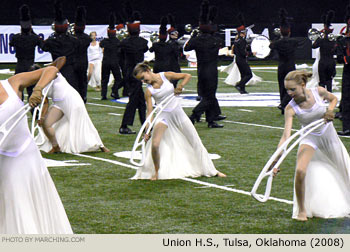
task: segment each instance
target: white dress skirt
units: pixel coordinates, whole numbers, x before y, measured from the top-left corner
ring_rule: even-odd
[[[235,86],[237,83],[238,82],[240,81],[241,77],[239,70],[234,58],[233,62],[230,65],[220,68],[220,71],[228,73],[228,75],[224,81],[226,84]],[[253,77],[248,81],[246,85],[254,85],[262,81],[262,78],[256,75],[252,72]]]
[[[332,123],[328,123],[320,129],[310,134],[300,142],[300,145],[306,144],[314,148],[315,152],[306,170],[305,185],[305,199],[304,203],[308,217],[333,218],[350,217],[350,160],[348,152],[339,138]],[[326,110],[326,106],[319,95],[316,87],[311,89],[316,101],[315,105],[310,110],[303,110],[292,100],[290,103],[295,111],[300,123],[304,126],[323,117]],[[294,189],[293,219],[297,217],[299,209]]]
[[[195,128],[186,114],[180,105],[177,97],[173,102],[168,105],[158,118],[156,123],[163,123],[168,126],[163,135],[161,140],[159,149],[160,153],[160,167],[158,173],[158,179],[174,179],[190,177],[208,176],[206,177],[216,176],[218,172],[215,167],[206,149],[202,143]],[[154,165],[151,153],[152,144],[152,136],[147,143],[145,152],[146,157],[144,166],[140,167],[132,179],[151,179],[155,173]],[[174,86],[165,78],[164,73],[160,73],[163,83],[160,89],[154,89],[151,85],[148,86],[157,104],[158,104],[165,98],[174,93]]]
[[[0,148],[0,234],[73,234],[72,230],[64,208],[44,161],[29,131],[26,115],[13,130]],[[1,82],[10,97],[0,107],[0,124],[1,124],[24,105],[6,80]]]
[[[60,120],[56,122],[53,126],[58,144],[62,152],[69,153],[77,153],[97,151],[104,146],[100,137],[88,114],[84,103],[79,94],[66,80],[59,72],[57,76],[48,92],[48,97],[52,98],[53,106],[61,110],[64,115]],[[51,150],[52,146],[46,135],[45,140],[43,144],[39,146],[39,149],[47,152]],[[42,141],[39,137],[36,142],[39,143]],[[44,90],[45,90],[49,87],[47,86]]]
[[[94,67],[90,80],[88,84],[89,85],[94,88],[98,86],[101,86],[101,76],[102,60],[103,54],[102,50],[99,45],[99,41],[98,43],[97,41],[95,46],[91,45],[88,48],[88,58],[89,64],[93,64],[95,66]]]

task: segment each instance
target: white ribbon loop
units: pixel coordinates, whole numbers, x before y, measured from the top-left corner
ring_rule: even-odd
[[[131,154],[130,161],[133,165],[139,166],[143,166],[145,162],[145,141],[142,135],[144,131],[148,124],[148,127],[145,133],[149,135],[150,132],[158,118],[161,113],[175,97],[173,93],[167,97],[159,104],[155,107],[141,127],[137,136],[134,143]],[[141,158],[140,162],[135,161],[134,157],[136,152],[141,146]],[[155,113],[156,115],[155,117],[152,121],[152,118]]]
[[[304,127],[294,134],[287,139],[275,152],[268,161],[262,170],[255,183],[251,191],[251,195],[257,200],[261,202],[266,202],[269,198],[271,190],[272,185],[273,175],[274,175],[273,170],[278,168],[286,157],[295,146],[303,139],[309,134],[321,126],[325,123],[324,119],[320,119]],[[260,184],[265,177],[269,177],[268,178],[264,195],[258,194],[256,192]],[[275,160],[282,152],[281,156],[273,167],[271,167]],[[296,140],[288,147],[288,146],[297,136],[301,136]]]

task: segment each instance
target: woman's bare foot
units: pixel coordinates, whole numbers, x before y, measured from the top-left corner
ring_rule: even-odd
[[[59,153],[61,152],[60,148],[57,144],[57,146],[52,146],[52,148],[48,153],[48,154]]]
[[[99,148],[101,149],[100,150],[103,152],[110,152],[110,150],[104,146],[103,146]]]
[[[226,177],[226,174],[219,172],[216,174],[216,176],[221,177]]]
[[[101,87],[100,86],[96,86],[95,89],[95,91],[99,91],[97,92],[101,91]]]
[[[299,212],[298,216],[297,216],[296,220],[301,221],[307,221],[307,216],[305,212]]]
[[[152,176],[151,180],[154,181],[154,180],[158,180],[158,172],[156,172],[154,176]]]

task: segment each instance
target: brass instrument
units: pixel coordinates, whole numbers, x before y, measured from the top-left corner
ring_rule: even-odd
[[[75,28],[74,30],[75,23],[69,23],[69,25],[67,31],[69,34],[74,35],[75,33]]]
[[[187,33],[191,33],[192,29],[192,25],[190,24],[186,24],[184,28]]]
[[[152,32],[150,36],[150,39],[152,43],[157,41],[159,37],[159,36],[158,32]]]
[[[281,32],[280,28],[275,28],[274,31],[274,35],[277,36],[281,36]]]
[[[308,30],[308,37],[311,41],[315,41],[319,38],[323,38],[322,39],[326,37],[326,34],[323,32],[321,32],[314,28],[312,28]],[[341,34],[337,34],[329,33],[327,36],[328,40],[331,41],[335,41],[344,36]]]
[[[127,30],[125,27],[117,31],[117,37],[119,40],[123,40],[124,39],[129,35]]]

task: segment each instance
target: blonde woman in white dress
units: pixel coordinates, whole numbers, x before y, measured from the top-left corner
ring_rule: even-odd
[[[73,234],[72,230],[63,205],[44,161],[30,133],[28,126],[27,118],[25,115],[13,129],[0,148],[0,234]],[[21,100],[23,89],[37,83],[34,92],[38,91],[47,83],[56,78],[57,68],[52,66],[31,72],[22,73],[12,76],[7,80],[0,80],[0,124],[2,124],[17,111],[25,105]],[[39,104],[30,100],[30,105],[34,106]]]
[[[307,79],[313,74],[303,71],[291,71],[285,78],[285,88],[292,99],[285,109],[285,125],[283,134],[279,144],[280,147],[290,136],[292,127],[293,117],[297,117],[302,126],[305,126],[324,117],[327,123],[311,133],[300,142],[298,151],[296,168],[293,213],[292,217],[300,221],[306,221],[309,217],[331,218],[350,217],[350,160],[348,152],[339,138],[332,122],[334,118],[334,109],[337,103],[337,97],[322,87],[306,88]],[[328,109],[323,100],[329,101]],[[279,171],[275,169],[275,174]]]
[[[79,99],[79,94],[66,80],[61,73],[57,72],[56,77],[53,81],[51,88],[50,89],[48,83],[44,87],[44,91],[49,88],[47,95],[47,97],[52,99],[53,104],[49,107],[47,100],[46,102],[39,123],[42,127],[46,136],[43,144],[39,146],[40,150],[50,153],[62,152],[69,153],[78,153],[102,150],[104,153],[109,151],[103,144],[101,139],[88,114],[84,103],[82,99]],[[58,60],[64,64],[66,58],[61,56]],[[42,139],[38,138],[36,142],[42,142]]]
[[[203,145],[197,133],[195,128],[189,118],[183,110],[177,97],[167,105],[167,106],[161,113],[154,125],[153,132],[150,136],[145,134],[144,138],[147,142],[146,147],[146,156],[145,165],[139,168],[133,179],[174,179],[187,177],[191,177],[208,176],[206,177],[216,176],[225,177],[226,175],[216,170],[212,161],[206,149]],[[183,87],[187,84],[191,77],[191,74],[169,72],[153,73],[147,63],[139,63],[134,70],[135,77],[148,85],[145,94],[145,98],[147,105],[147,116],[153,111],[152,96],[157,104],[161,103],[165,98],[172,94],[179,95],[182,91]],[[175,89],[170,80],[182,80]]]
[[[88,83],[91,87],[95,88],[96,92],[101,90],[101,71],[102,63],[103,51],[101,47],[100,48],[99,43],[96,39],[97,33],[94,31],[90,33],[90,36],[92,40],[89,47],[88,48],[88,59],[89,63],[88,72]]]

